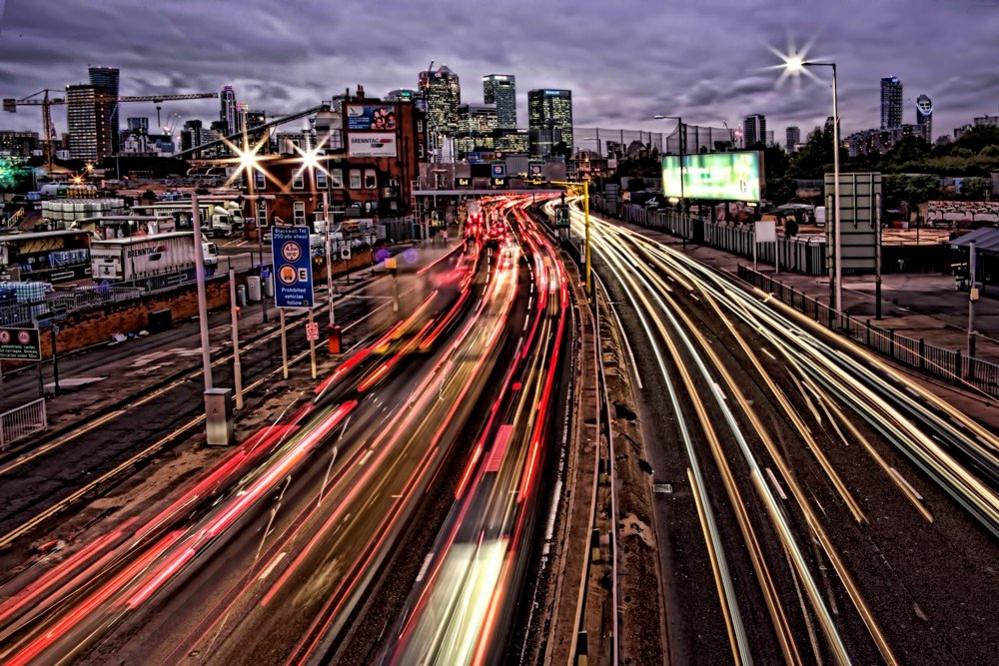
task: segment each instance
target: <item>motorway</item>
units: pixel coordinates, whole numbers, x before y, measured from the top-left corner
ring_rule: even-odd
[[[595,271],[622,326],[640,394],[640,417],[656,498],[656,525],[667,605],[667,641],[670,662],[803,663],[985,663],[994,661],[995,618],[999,612],[999,589],[994,575],[999,531],[999,440],[996,435],[911,381],[907,375],[758,291],[752,291],[640,231],[590,216]],[[575,200],[570,222],[575,236],[584,237],[584,219]]]
[[[536,523],[541,474],[569,320],[565,276],[550,243],[522,213],[507,210],[520,224],[473,230],[462,248],[420,275],[425,298],[379,334],[361,342],[314,390],[314,396],[260,429],[210,467],[130,519],[102,521],[58,561],[45,557],[0,587],[0,661],[12,664],[61,661],[144,663],[298,663],[329,658],[386,566],[414,526],[412,519],[454,465],[462,470],[449,514],[440,521],[439,536],[390,642],[385,642],[384,662],[468,663],[499,660],[506,647],[506,629],[518,603]]]

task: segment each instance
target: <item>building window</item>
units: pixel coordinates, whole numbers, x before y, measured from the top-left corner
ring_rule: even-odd
[[[317,189],[323,190],[328,187],[328,179],[326,171],[319,167],[316,171],[316,185]]]
[[[266,178],[264,173],[258,170],[254,172],[255,186],[257,190],[262,190],[266,189]]]
[[[304,177],[301,169],[294,174],[292,184],[292,188],[295,189],[300,190],[304,189]]]
[[[258,224],[262,227],[267,226],[268,222],[267,217],[267,210],[268,208],[266,200],[258,200],[257,205],[257,216]]]
[[[294,225],[304,225],[306,222],[305,205],[305,201],[294,201]]]
[[[351,169],[349,172],[349,189],[361,189],[361,169]]]
[[[334,189],[344,189],[343,174],[342,169],[333,169],[330,171],[330,175],[331,187]]]
[[[377,189],[377,175],[376,170],[372,169],[366,169],[364,173],[364,189]]]

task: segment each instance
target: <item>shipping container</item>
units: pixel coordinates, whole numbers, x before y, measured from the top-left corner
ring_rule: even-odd
[[[192,232],[175,232],[163,234],[93,241],[91,249],[93,276],[95,281],[128,282],[144,281],[162,284],[164,278],[178,276],[185,279],[193,279],[195,267],[195,258]],[[217,249],[213,244],[202,241],[202,246],[205,258],[206,273],[212,274],[217,263]]]

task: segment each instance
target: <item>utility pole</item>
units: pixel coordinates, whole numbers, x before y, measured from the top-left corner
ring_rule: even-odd
[[[206,392],[213,389],[213,380],[210,353],[210,343],[208,331],[207,300],[206,292],[202,237],[198,196],[195,192],[192,196],[192,216],[197,295],[198,301],[198,314],[204,386]]]
[[[585,267],[586,289],[588,295],[592,300],[593,294],[591,266],[591,228],[589,200],[589,181],[584,179],[583,184],[584,218],[585,222]]]
[[[235,408],[241,410],[243,405],[241,366],[238,329],[238,306],[236,300],[236,277],[235,270],[230,267],[228,275],[229,279],[230,308],[231,320],[231,334],[233,353],[233,363],[235,398]]]
[[[976,354],[975,321],[975,304],[978,299],[978,289],[976,279],[976,258],[975,241],[969,242],[969,296],[967,333],[968,339],[967,347],[968,363],[970,369],[970,359]]]
[[[879,321],[882,317],[882,249],[881,244],[882,240],[881,223],[881,195],[877,194],[875,200],[875,265],[876,274],[875,291],[876,310],[875,317]]]
[[[202,235],[198,197],[195,192],[192,196],[192,209],[193,237],[196,273],[195,274],[198,302],[198,316],[204,383],[205,420],[206,426],[207,444],[211,446],[226,446],[233,442],[233,426],[231,393],[230,389],[216,389],[213,385],[208,319]]]

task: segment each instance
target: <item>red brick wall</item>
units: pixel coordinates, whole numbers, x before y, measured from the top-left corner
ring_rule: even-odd
[[[60,324],[57,343],[60,354],[103,342],[109,341],[114,333],[126,334],[148,328],[149,312],[170,309],[174,323],[197,315],[197,291],[195,285],[187,285],[169,293],[150,296],[137,301],[109,305],[99,309],[71,315]],[[213,279],[206,284],[206,291],[208,308],[213,309],[229,305],[228,279]],[[51,357],[51,335],[42,331],[42,353],[45,358]]]

